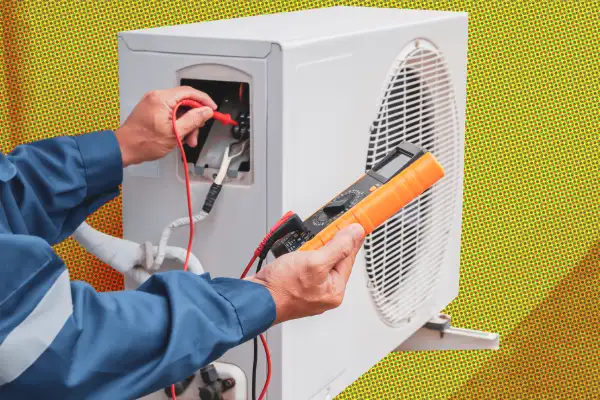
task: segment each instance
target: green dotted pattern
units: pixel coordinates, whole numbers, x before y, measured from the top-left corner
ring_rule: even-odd
[[[600,229],[600,58],[600,4],[596,1],[149,1],[28,1],[4,0],[2,4],[2,80],[0,84],[0,148],[6,153],[21,143],[61,135],[116,128],[119,123],[116,32],[126,30],[337,5],[351,5],[463,11],[469,12],[469,50],[465,180],[460,295],[447,309],[457,326],[501,333],[501,350],[492,352],[405,353],[389,355],[340,395],[339,399],[435,399],[458,398],[483,399],[549,399],[600,398],[600,332]],[[68,265],[73,279],[85,280],[101,291],[122,289],[123,277],[98,261],[69,239],[56,248]],[[109,234],[121,236],[121,200],[116,199],[90,218],[90,224]]]

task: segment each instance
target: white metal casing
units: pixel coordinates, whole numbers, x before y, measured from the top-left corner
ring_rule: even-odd
[[[177,86],[181,76],[218,80],[247,81],[251,86],[252,137],[251,141],[253,180],[252,185],[225,185],[214,209],[208,219],[197,225],[193,252],[212,276],[239,277],[255,247],[270,227],[289,209],[307,217],[364,173],[370,127],[381,104],[382,91],[390,69],[399,53],[414,39],[424,39],[432,42],[445,57],[453,86],[458,119],[461,173],[463,159],[467,48],[467,16],[463,13],[346,7],[321,9],[126,32],[119,34],[119,67],[122,122],[146,92]],[[430,318],[446,306],[458,293],[462,192],[460,188],[435,293],[403,327],[393,329],[379,318],[368,290],[363,253],[358,256],[342,306],[321,316],[287,322],[268,331],[267,336],[272,355],[274,371],[268,395],[270,400],[323,399],[334,397],[422,326]],[[178,153],[174,152],[161,160],[127,169],[123,185],[123,218],[125,238],[139,242],[157,240],[162,230],[169,222],[186,214],[182,169]],[[221,360],[241,366],[250,382],[253,346],[250,342],[229,351]],[[192,187],[195,210],[200,210],[209,186],[206,182],[195,182]],[[186,247],[188,228],[174,232],[169,244]],[[260,351],[258,386],[265,380],[264,357]]]

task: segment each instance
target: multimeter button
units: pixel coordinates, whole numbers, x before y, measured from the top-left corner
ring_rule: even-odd
[[[371,186],[369,190],[370,192],[374,192],[377,188],[376,186]]]

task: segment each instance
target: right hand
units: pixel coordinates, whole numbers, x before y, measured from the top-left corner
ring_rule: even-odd
[[[213,112],[217,107],[213,100],[205,93],[186,86],[149,92],[144,95],[123,124],[115,133],[121,149],[124,167],[130,165],[158,159],[163,157],[178,145],[174,134],[172,124],[172,112],[178,102],[184,99],[192,99],[206,106],[194,109],[177,118],[176,125],[177,130],[182,140],[192,147],[196,147],[198,142],[198,129],[204,125],[208,119],[212,118]]]
[[[312,251],[298,251],[284,255],[265,267],[254,276],[246,279],[265,286],[270,292],[276,305],[276,317],[275,324],[294,319],[321,314],[331,309],[337,308],[343,301],[346,285],[351,273],[355,258],[363,243],[365,234],[364,230],[360,224],[353,224],[341,230],[322,248]]]

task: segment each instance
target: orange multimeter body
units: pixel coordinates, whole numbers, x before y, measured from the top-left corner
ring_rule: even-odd
[[[293,251],[316,250],[326,244],[341,229],[353,223],[359,223],[368,235],[369,234],[443,177],[445,171],[432,154],[411,143],[403,142],[387,155],[375,166],[318,211],[304,221],[304,231],[291,233],[275,243],[270,251],[276,257]]]

